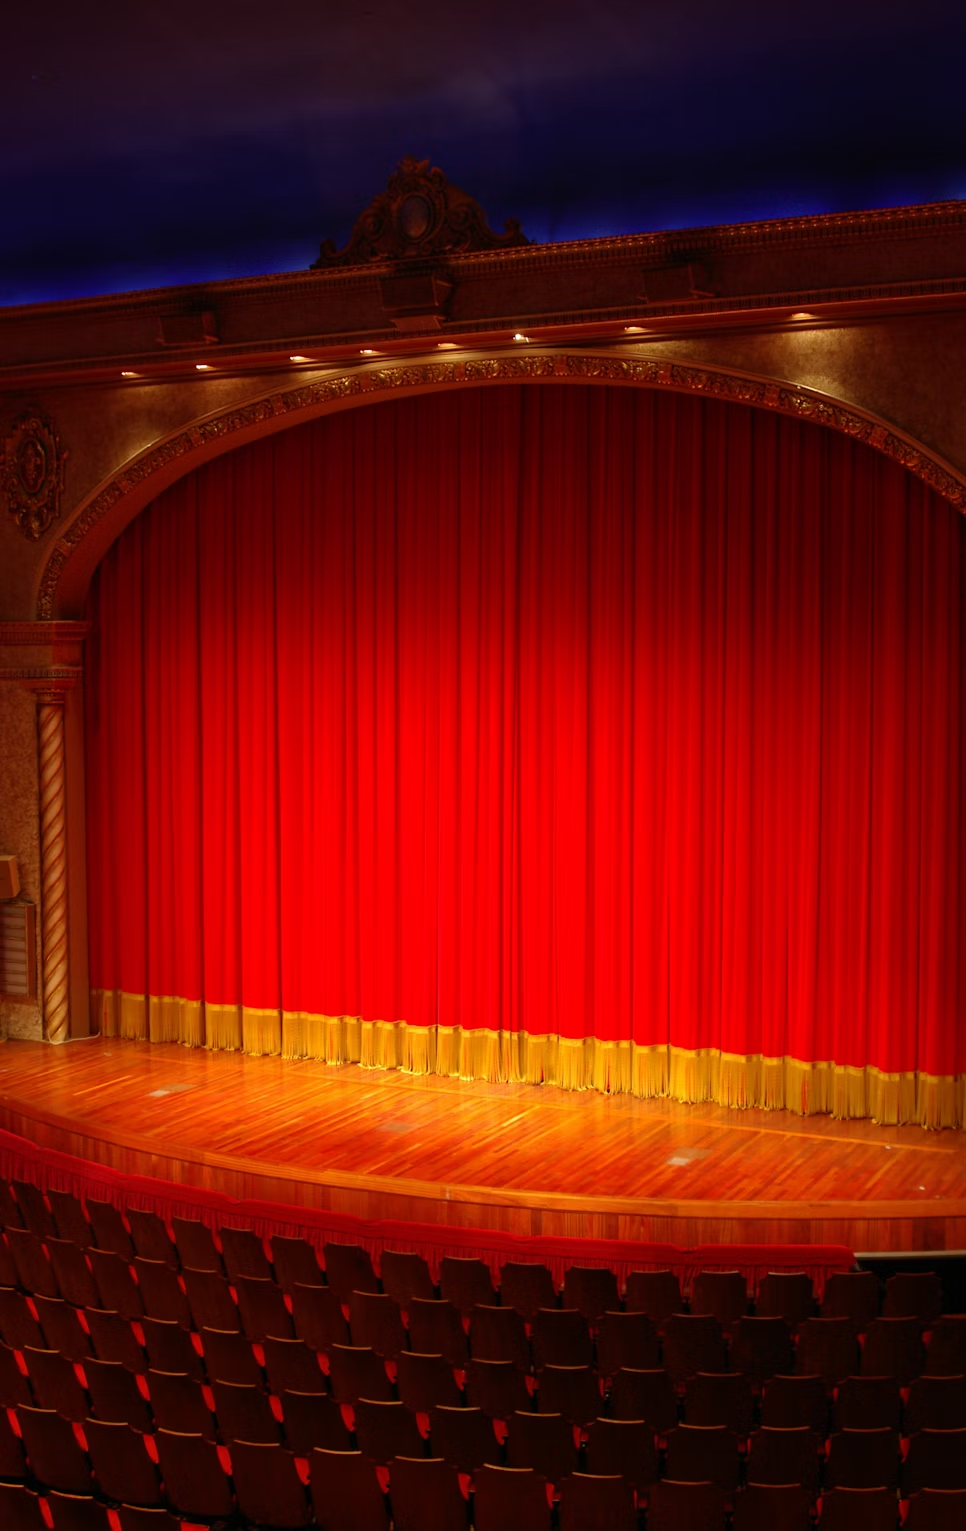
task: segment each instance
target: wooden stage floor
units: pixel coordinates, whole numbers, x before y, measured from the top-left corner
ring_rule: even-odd
[[[15,1040],[0,1046],[0,1126],[45,1145],[118,1169],[226,1192],[373,1218],[396,1218],[529,1235],[641,1238],[689,1245],[714,1241],[841,1242],[861,1251],[966,1248],[966,1132],[890,1127],[773,1112],[567,1092],[550,1086],[496,1085],[339,1066],[95,1038],[57,1048]]]

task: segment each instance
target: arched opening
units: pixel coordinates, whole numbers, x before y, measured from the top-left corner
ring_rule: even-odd
[[[94,579],[87,718],[91,956],[97,1015],[110,1033],[430,1070],[940,1124],[962,1121],[963,795],[966,525],[953,508],[896,463],[843,435],[758,409],[674,392],[546,384],[464,389],[331,416],[229,453],[168,488],[115,542]]]

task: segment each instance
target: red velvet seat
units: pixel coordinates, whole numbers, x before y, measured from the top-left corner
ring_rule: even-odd
[[[808,1272],[782,1271],[768,1273],[760,1279],[755,1301],[755,1315],[762,1317],[780,1317],[794,1330],[807,1318],[815,1315],[816,1303],[812,1279]]]
[[[260,1343],[270,1336],[282,1339],[295,1337],[293,1322],[281,1289],[271,1277],[254,1277],[239,1275],[233,1279],[240,1313],[242,1329],[251,1342]]]
[[[384,1357],[393,1358],[407,1346],[407,1337],[398,1304],[387,1294],[363,1290],[354,1290],[349,1296],[350,1318],[350,1329],[354,1346],[368,1346]]]
[[[227,1279],[218,1272],[183,1267],[182,1275],[192,1316],[193,1327],[200,1331],[206,1328],[223,1331],[241,1329],[241,1321],[238,1308],[232,1296]]]
[[[577,1309],[539,1308],[532,1317],[530,1338],[534,1365],[537,1369],[550,1365],[565,1367],[588,1366],[593,1363],[593,1348],[587,1319]]]
[[[135,1249],[121,1211],[111,1202],[88,1196],[86,1200],[86,1212],[97,1249],[116,1254],[124,1264],[131,1264],[135,1255]]]
[[[349,1345],[349,1329],[338,1294],[331,1287],[297,1282],[291,1286],[295,1334],[316,1351],[327,1353],[333,1345]]]
[[[323,1250],[327,1285],[337,1294],[341,1303],[348,1305],[352,1291],[379,1292],[380,1286],[373,1269],[371,1256],[362,1246],[328,1241]]]
[[[571,1423],[559,1414],[539,1414],[516,1412],[507,1419],[506,1455],[509,1466],[532,1468],[550,1483],[557,1485],[567,1476],[578,1469],[578,1452]]]
[[[576,1472],[560,1484],[559,1523],[561,1531],[599,1531],[602,1527],[609,1531],[637,1531],[638,1519],[633,1490],[622,1476],[594,1475]]]
[[[587,1433],[586,1458],[588,1472],[593,1475],[607,1476],[620,1475],[637,1493],[642,1494],[658,1478],[658,1461],[653,1428],[645,1420],[618,1420],[607,1418],[599,1418],[591,1422]]]
[[[663,1332],[668,1318],[673,1313],[683,1312],[685,1307],[678,1277],[670,1270],[632,1271],[627,1277],[625,1293],[625,1307],[627,1311],[643,1311],[651,1317],[659,1331]]]
[[[615,1419],[645,1419],[656,1434],[665,1434],[676,1426],[678,1419],[677,1400],[672,1380],[664,1368],[648,1370],[621,1369],[612,1377],[609,1401],[609,1413]]]
[[[232,1473],[239,1512],[249,1526],[264,1526],[298,1528],[309,1524],[313,1518],[308,1494],[298,1473],[292,1453],[278,1444],[259,1444],[247,1441],[235,1441],[231,1448]]]
[[[725,1492],[716,1484],[711,1482],[694,1483],[663,1479],[653,1485],[648,1496],[647,1531],[724,1531],[726,1500]]]
[[[562,1305],[565,1309],[576,1308],[592,1326],[596,1326],[605,1312],[615,1312],[619,1310],[620,1300],[616,1277],[611,1269],[604,1267],[586,1267],[575,1265],[565,1269],[562,1293]]]
[[[456,1408],[437,1406],[430,1411],[430,1443],[433,1456],[442,1457],[466,1474],[472,1474],[485,1463],[498,1463],[501,1457],[501,1450],[491,1419],[477,1407]]]
[[[163,1218],[155,1211],[128,1207],[126,1213],[136,1257],[152,1262],[160,1262],[175,1270],[181,1265],[178,1255]]]
[[[87,1309],[84,1316],[89,1328],[94,1353],[99,1359],[119,1362],[133,1372],[142,1373],[147,1369],[147,1358],[132,1328],[131,1322],[116,1311],[99,1309]]]
[[[398,1457],[390,1463],[390,1495],[392,1506],[394,1531],[468,1531],[467,1506],[460,1489],[457,1469],[442,1458],[416,1458]]]
[[[197,1434],[212,1443],[216,1437],[215,1423],[199,1381],[185,1373],[172,1373],[150,1370],[146,1376],[156,1428],[180,1434]]]
[[[747,1483],[775,1485],[799,1484],[814,1494],[819,1486],[823,1438],[805,1426],[786,1428],[763,1426],[752,1433],[749,1439],[745,1470]]]
[[[533,1469],[487,1465],[479,1469],[474,1479],[474,1531],[550,1531],[551,1517],[545,1480]]]
[[[314,1248],[306,1239],[275,1234],[271,1240],[272,1260],[275,1278],[282,1289],[291,1295],[296,1285],[311,1286],[323,1286],[324,1278]]]
[[[475,1305],[496,1306],[496,1296],[489,1268],[483,1261],[475,1257],[444,1256],[440,1262],[440,1291],[443,1298],[467,1316]]]
[[[75,1307],[100,1306],[99,1291],[83,1248],[69,1240],[49,1237],[46,1242],[46,1248],[62,1299]]]
[[[139,1254],[134,1261],[134,1268],[140,1291],[145,1314],[162,1321],[176,1322],[186,1328],[191,1327],[192,1315],[186,1292],[179,1281],[176,1271],[167,1262],[145,1258]]]
[[[500,1298],[502,1306],[513,1308],[526,1319],[531,1320],[540,1308],[552,1308],[556,1306],[557,1294],[551,1273],[547,1267],[539,1263],[528,1263],[509,1261],[500,1266]]]
[[[707,1481],[715,1483],[730,1495],[737,1487],[739,1472],[739,1451],[737,1434],[724,1426],[692,1426],[681,1424],[667,1434],[666,1476],[676,1481],[697,1483]]]
[[[707,1426],[725,1425],[741,1436],[747,1436],[753,1426],[754,1400],[750,1380],[740,1372],[725,1373],[698,1373],[688,1380],[685,1388],[684,1417],[687,1424]]]
[[[401,1399],[412,1412],[428,1413],[433,1406],[442,1405],[458,1407],[462,1401],[453,1370],[443,1356],[403,1350],[397,1358],[397,1388]],[[510,1369],[520,1381],[519,1374],[511,1367]],[[495,1365],[499,1363],[477,1363],[477,1365]],[[470,1402],[479,1401],[470,1395]]]
[[[517,1411],[527,1411],[531,1406],[530,1395],[524,1374],[513,1361],[492,1361],[481,1359],[472,1359],[467,1362],[465,1371],[467,1399],[470,1405],[481,1408],[488,1416],[504,1420]]]
[[[143,1315],[144,1309],[139,1287],[134,1279],[129,1263],[117,1252],[92,1247],[86,1254],[90,1262],[100,1299],[98,1306],[102,1309],[116,1312],[129,1321],[139,1320]]]
[[[43,1334],[45,1345],[36,1348],[55,1349],[72,1361],[83,1361],[91,1352],[91,1341],[89,1333],[82,1325],[76,1309],[64,1300],[38,1297],[33,1300]]]
[[[85,1360],[84,1369],[92,1404],[93,1416],[103,1421],[124,1423],[142,1435],[153,1432],[153,1418],[147,1401],[138,1387],[135,1375],[119,1362],[103,1361],[92,1357]]]
[[[316,1519],[321,1531],[388,1531],[389,1511],[377,1478],[375,1466],[359,1451],[335,1452],[315,1449],[310,1457],[310,1489]]]
[[[380,1276],[384,1292],[403,1309],[407,1309],[414,1298],[425,1300],[436,1300],[437,1294],[426,1260],[417,1253],[384,1248],[380,1258]]]
[[[41,1509],[39,1495],[24,1485],[0,1482],[0,1525],[4,1526],[4,1531],[50,1531]]]
[[[294,1390],[283,1392],[280,1396],[286,1445],[296,1456],[307,1458],[315,1448],[337,1451],[352,1450],[352,1439],[344,1419],[341,1407],[331,1395],[326,1393],[302,1393]]]
[[[58,1352],[45,1349],[26,1348],[22,1352],[35,1398],[40,1408],[54,1410],[65,1418],[77,1422],[83,1422],[89,1411],[86,1394],[79,1381],[72,1363]]]
[[[286,1389],[310,1393],[324,1388],[325,1382],[324,1374],[319,1364],[318,1353],[299,1339],[288,1339],[269,1337],[262,1342],[265,1368],[270,1391],[278,1396]]]
[[[690,1310],[692,1314],[713,1314],[724,1330],[729,1330],[735,1321],[747,1313],[749,1302],[746,1278],[738,1271],[703,1270],[696,1273],[692,1281],[690,1292]]]
[[[608,1378],[622,1367],[646,1370],[659,1368],[661,1359],[657,1329],[650,1316],[642,1312],[608,1311],[602,1313],[599,1319],[596,1337],[597,1362],[600,1373]]]
[[[444,1299],[432,1300],[415,1297],[410,1302],[408,1311],[409,1329],[409,1345],[412,1350],[426,1354],[441,1353],[452,1367],[463,1367],[469,1355],[469,1342],[459,1311]]]
[[[329,1351],[330,1371],[330,1384],[333,1394],[340,1403],[353,1404],[361,1397],[388,1401],[392,1399],[392,1387],[386,1369],[384,1359],[371,1348],[334,1345]]]
[[[478,1305],[471,1312],[469,1330],[470,1351],[474,1358],[490,1360],[510,1360],[526,1373],[530,1368],[530,1350],[523,1316],[511,1307],[485,1307]]]
[[[386,1466],[395,1456],[418,1457],[425,1454],[425,1443],[417,1424],[415,1415],[400,1401],[371,1400],[363,1398],[354,1404],[356,1440],[364,1455],[381,1466]]]
[[[202,1435],[158,1429],[155,1440],[168,1501],[178,1515],[190,1521],[195,1519],[205,1522],[231,1519],[235,1509],[231,1487],[215,1444]]]
[[[250,1228],[222,1225],[219,1230],[224,1268],[229,1280],[236,1285],[239,1278],[243,1277],[274,1282],[275,1274],[267,1256],[262,1238]]]
[[[157,1465],[147,1450],[144,1438],[125,1423],[112,1423],[89,1419],[85,1422],[84,1430],[96,1485],[103,1496],[116,1501],[146,1506],[164,1506],[164,1497]]]
[[[812,1531],[813,1523],[811,1512],[813,1495],[810,1490],[792,1482],[777,1484],[749,1483],[747,1487],[736,1494],[733,1507],[732,1522],[733,1531]]]
[[[171,1216],[171,1226],[178,1257],[182,1268],[189,1268],[196,1271],[208,1271],[224,1275],[224,1266],[216,1245],[211,1229],[199,1219]]]
[[[212,1384],[218,1428],[223,1442],[228,1443],[242,1441],[260,1444],[275,1444],[281,1441],[281,1427],[266,1393],[258,1387],[215,1379]]]

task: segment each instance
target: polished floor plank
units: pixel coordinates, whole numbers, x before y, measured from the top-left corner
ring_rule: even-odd
[[[0,1048],[0,1124],[42,1143],[118,1168],[340,1211],[528,1232],[669,1239],[678,1243],[715,1239],[841,1240],[861,1249],[966,1246],[966,1134],[769,1112],[566,1091],[551,1086],[499,1085],[162,1045],[93,1039],[59,1048],[13,1041]]]

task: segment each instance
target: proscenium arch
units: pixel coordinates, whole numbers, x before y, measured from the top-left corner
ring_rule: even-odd
[[[91,578],[104,554],[133,518],[172,483],[207,462],[239,446],[337,411],[424,393],[461,388],[547,382],[642,387],[702,395],[783,413],[848,435],[899,463],[966,515],[966,476],[924,445],[869,411],[806,387],[750,373],[720,368],[711,369],[664,359],[628,358],[620,353],[531,347],[522,355],[517,351],[449,361],[406,361],[329,371],[315,379],[203,417],[152,445],[130,461],[80,505],[41,569],[34,596],[37,620],[71,620],[81,616]]]

